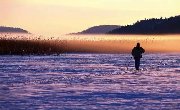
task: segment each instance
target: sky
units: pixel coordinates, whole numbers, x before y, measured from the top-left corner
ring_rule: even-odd
[[[147,18],[153,18],[168,17],[173,16],[180,15],[180,0],[0,0],[0,26],[8,26],[19,27],[27,30],[32,33],[36,34],[47,35],[60,35],[69,33],[78,32],[93,26],[100,25],[123,25],[132,24],[138,20],[141,20]]]

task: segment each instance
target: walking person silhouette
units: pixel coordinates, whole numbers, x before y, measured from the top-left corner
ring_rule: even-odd
[[[133,48],[131,53],[135,60],[135,66],[136,70],[139,70],[140,62],[141,57],[142,59],[142,53],[146,52],[145,51],[140,45],[140,43],[137,43],[136,47]]]

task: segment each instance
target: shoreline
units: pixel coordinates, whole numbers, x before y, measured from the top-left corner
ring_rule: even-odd
[[[85,53],[110,54],[122,54],[131,53],[131,49],[135,46],[136,40],[122,40],[102,41],[93,41],[73,40],[0,40],[0,55],[49,55],[55,54],[72,53],[80,53],[87,54]],[[179,40],[173,39],[175,40],[170,40],[166,39],[168,40],[153,40],[155,41],[149,40],[150,41],[142,40],[138,41],[141,42],[143,48],[145,48],[147,54],[148,53],[180,53],[180,48]]]

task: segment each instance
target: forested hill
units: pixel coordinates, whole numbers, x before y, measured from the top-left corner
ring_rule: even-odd
[[[10,32],[15,33],[30,33],[28,31],[23,29],[19,28],[10,27],[0,26],[0,32],[8,32],[12,33]]]
[[[176,17],[172,17],[163,19],[163,18],[158,19],[154,18],[152,19],[147,19],[139,21],[138,21],[132,25],[122,26],[119,28],[113,30],[107,33],[110,34],[180,34],[180,16],[174,16]]]
[[[104,34],[108,33],[108,32],[120,27],[121,26],[115,25],[100,25],[98,26],[94,26],[87,29],[81,32],[75,33],[71,33],[74,34]]]

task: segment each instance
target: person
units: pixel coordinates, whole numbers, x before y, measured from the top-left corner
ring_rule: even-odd
[[[133,48],[131,53],[134,58],[135,62],[135,66],[136,70],[139,70],[140,62],[141,57],[142,59],[142,53],[146,52],[145,51],[140,45],[140,43],[137,43],[136,47]]]

